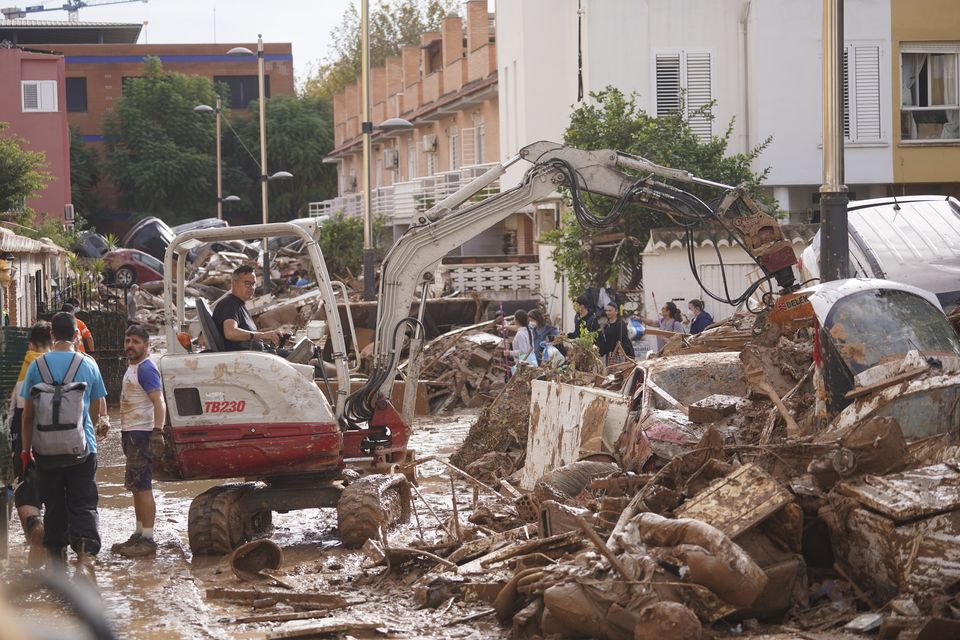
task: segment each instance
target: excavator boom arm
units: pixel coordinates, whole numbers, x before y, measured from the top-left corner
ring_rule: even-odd
[[[347,419],[360,422],[370,419],[377,395],[390,397],[401,354],[407,335],[404,325],[412,322],[408,314],[418,288],[432,280],[434,266],[448,253],[510,215],[564,187],[571,191],[577,216],[584,223],[605,226],[615,224],[626,206],[633,203],[690,221],[716,219],[742,202],[750,212],[748,216],[737,216],[735,220],[752,219],[752,224],[734,224],[738,234],[759,234],[758,238],[744,237],[741,244],[750,251],[759,250],[761,255],[783,249],[783,237],[775,220],[759,210],[743,189],[698,178],[687,172],[658,165],[645,159],[611,150],[586,151],[550,142],[537,142],[523,148],[517,157],[504,164],[497,165],[420,216],[383,258],[372,373],[366,385],[349,397],[347,404]],[[473,204],[464,205],[474,195],[502,175],[508,166],[520,158],[532,164],[519,185]],[[727,194],[716,212],[687,191],[656,181],[655,177],[725,190]],[[605,218],[589,216],[579,202],[580,191],[611,197],[616,201],[613,212]],[[406,384],[416,384],[415,376],[409,376]],[[647,175],[639,178],[625,169]],[[761,257],[753,254],[767,271]],[[787,261],[781,254],[778,263]]]

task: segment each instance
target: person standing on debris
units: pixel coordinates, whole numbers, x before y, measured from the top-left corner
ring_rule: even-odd
[[[138,324],[136,317],[138,309],[138,304],[137,297],[139,293],[139,286],[136,284],[132,284],[127,290],[125,297],[125,301],[127,316],[127,320],[128,324]]]
[[[621,316],[618,307],[615,302],[609,302],[604,307],[604,311],[607,322],[601,331],[597,344],[600,355],[606,361],[612,359],[608,356],[617,352],[618,344],[624,355],[631,358],[635,356],[633,345],[625,322]]]
[[[120,421],[121,427],[121,442],[126,461],[124,487],[132,492],[136,519],[136,529],[127,541],[113,545],[112,552],[127,557],[140,557],[154,554],[156,550],[153,531],[155,522],[156,506],[152,488],[152,472],[153,456],[150,445],[152,435],[162,433],[166,412],[159,370],[148,355],[150,336],[142,326],[135,325],[126,329],[124,347],[129,366],[122,380]]]
[[[61,312],[69,313],[75,317],[77,329],[74,339],[76,344],[76,349],[81,353],[88,353],[92,354],[95,350],[95,346],[93,336],[85,322],[76,317],[76,313],[79,309],[79,300],[76,298],[70,298],[61,306]]]
[[[539,309],[533,309],[528,314],[528,325],[531,329],[533,334],[533,347],[538,363],[542,363],[544,350],[547,345],[554,340],[559,333],[558,329],[547,322],[545,314]]]
[[[694,299],[688,303],[688,309],[692,316],[690,327],[690,334],[696,335],[700,333],[710,325],[714,323],[711,315],[704,310],[704,304],[702,300]]]
[[[513,356],[518,364],[525,361],[532,364],[536,362],[530,362],[531,358],[535,359],[534,348],[534,334],[529,324],[528,313],[521,309],[514,312],[514,320],[517,327],[517,332],[513,339],[509,355]]]
[[[643,322],[648,325],[657,325],[661,330],[684,334],[687,332],[682,322],[682,315],[676,304],[672,301],[668,301],[660,310],[660,317],[656,322],[644,318]],[[669,337],[656,335],[657,343],[657,352],[669,341]]]
[[[576,314],[574,321],[575,324],[573,332],[566,334],[569,339],[575,339],[584,335],[588,332],[597,332],[599,329],[599,324],[595,316],[590,309],[588,296],[584,295],[580,295],[576,299],[574,303]]]
[[[51,330],[49,322],[40,321],[31,328],[28,338],[28,349],[25,355],[13,393],[11,404],[14,408],[10,429],[14,473],[18,480],[14,493],[14,503],[29,546],[28,565],[35,567],[43,563],[43,541],[44,529],[41,516],[42,503],[36,469],[27,470],[23,468],[20,454],[22,450],[21,427],[23,408],[26,402],[20,394],[30,364],[45,353],[49,352],[52,344]]]
[[[220,299],[213,312],[213,320],[224,339],[225,351],[262,350],[267,345],[272,348],[279,344],[280,336],[277,331],[259,331],[244,304],[252,298],[255,291],[257,279],[252,266],[242,265],[233,271],[231,285],[231,292]]]
[[[107,394],[99,369],[93,358],[77,354],[74,348],[76,320],[71,313],[61,312],[54,315],[51,321],[53,344],[51,351],[37,358],[28,368],[20,394],[25,401],[21,424],[22,438],[21,463],[28,471],[34,463],[37,469],[41,498],[45,507],[43,544],[52,563],[65,563],[68,543],[77,554],[78,571],[92,575],[93,561],[100,548],[100,536],[97,526],[98,494],[95,475],[97,467],[97,442],[93,424],[99,422],[102,406]],[[54,437],[50,431],[35,431],[34,426],[40,416],[50,419],[53,398],[59,398],[59,422],[67,419],[64,414],[74,407],[62,399],[70,393],[68,380],[82,384],[82,401],[76,409],[78,440],[73,442],[73,429]],[[66,442],[74,453],[44,455],[43,451],[59,450]],[[37,444],[36,457],[33,452],[35,439]]]

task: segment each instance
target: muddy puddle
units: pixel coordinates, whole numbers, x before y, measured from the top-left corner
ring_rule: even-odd
[[[157,506],[156,537],[159,547],[156,559],[129,560],[110,554],[111,545],[126,540],[135,528],[132,499],[123,487],[123,459],[119,443],[119,430],[115,428],[99,452],[100,528],[103,544],[96,568],[99,596],[105,614],[120,638],[181,639],[186,638],[263,638],[281,623],[242,624],[235,620],[246,616],[293,611],[280,605],[261,610],[205,598],[206,589],[218,587],[245,589],[253,586],[234,577],[224,557],[193,557],[188,546],[187,519],[191,499],[217,482],[154,483]],[[369,562],[361,552],[340,549],[334,509],[314,509],[274,515],[271,539],[283,548],[284,562],[278,574],[298,591],[341,595],[354,605],[332,615],[353,622],[377,622],[398,637],[441,638],[506,637],[506,630],[501,630],[490,617],[458,624],[459,619],[483,610],[484,605],[455,603],[448,608],[418,609],[410,585],[415,577],[393,574],[379,581],[383,568],[363,570]],[[411,442],[419,458],[436,455],[446,459],[465,436],[476,415],[418,419]],[[20,621],[60,629],[63,638],[82,638],[67,614],[46,592],[16,593],[11,602]],[[447,470],[437,462],[420,465],[420,491],[438,518],[445,520],[452,513],[450,482]],[[4,570],[5,583],[11,584],[26,572],[26,551],[18,522],[12,522],[9,559]],[[425,540],[440,539],[441,530],[436,519],[418,498],[416,505]],[[418,538],[416,518],[390,533],[391,544],[406,545]],[[463,481],[457,481],[458,509],[464,522],[470,511],[472,492]]]

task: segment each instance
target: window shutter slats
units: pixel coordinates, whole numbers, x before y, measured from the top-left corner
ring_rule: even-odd
[[[37,83],[25,82],[22,85],[23,98],[22,101],[22,107],[24,111],[38,111],[40,108],[40,101],[39,88]]]
[[[693,112],[711,103],[712,97],[711,58],[710,53],[686,53],[686,102],[690,127],[700,138],[709,139],[712,135],[712,120],[707,114],[700,115]]]
[[[471,166],[476,164],[476,146],[475,127],[461,128],[460,138],[462,141],[462,166]]]
[[[845,140],[850,140],[851,136],[851,83],[850,64],[849,47],[845,47],[843,53],[843,132]]]
[[[681,65],[679,53],[670,55],[656,55],[656,111],[658,117],[675,113],[680,110],[681,100],[681,80],[680,75]]]
[[[858,141],[877,141],[881,139],[880,78],[880,51],[878,46],[857,46],[854,53],[855,61],[856,136]]]

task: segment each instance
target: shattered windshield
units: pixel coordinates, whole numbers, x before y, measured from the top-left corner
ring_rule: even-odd
[[[924,356],[960,355],[960,341],[941,311],[922,297],[900,290],[879,289],[860,292],[841,299],[830,311],[824,326],[841,356],[854,375],[882,363],[901,358],[910,350],[917,350]]]

